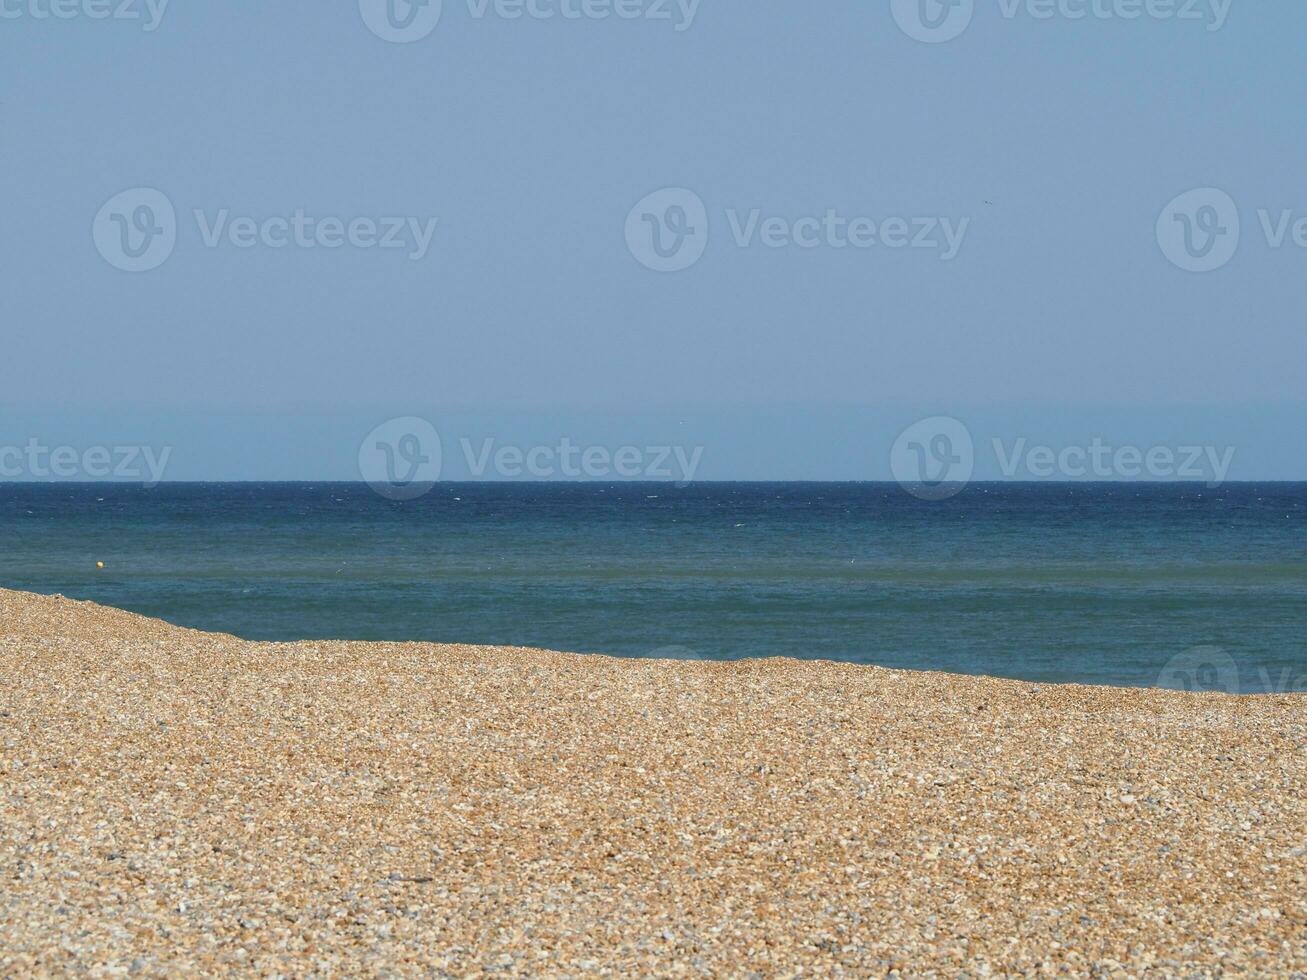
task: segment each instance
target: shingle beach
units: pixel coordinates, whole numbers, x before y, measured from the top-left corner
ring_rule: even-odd
[[[496,647],[346,642],[258,643],[188,630],[92,604],[0,590],[0,975],[172,975],[198,971],[289,975],[858,976],[891,974],[1301,975],[1307,971],[1307,695],[1235,696],[1047,685],[788,659],[717,663],[628,660]]]

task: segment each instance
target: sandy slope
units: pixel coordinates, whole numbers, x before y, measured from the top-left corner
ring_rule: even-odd
[[[137,971],[145,975],[204,967],[272,972],[737,975],[1022,971],[1307,972],[1307,696],[1234,697],[1052,686],[789,660],[718,664],[631,661],[502,648],[354,643],[259,644],[190,631],[93,605],[0,590],[0,973]]]

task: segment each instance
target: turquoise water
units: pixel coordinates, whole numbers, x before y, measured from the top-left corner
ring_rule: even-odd
[[[440,484],[418,501],[390,502],[361,484],[0,485],[0,586],[86,598],[192,626],[257,639],[409,639],[523,645],[623,655],[723,658],[779,655],[1060,681],[1142,686],[1217,687],[1246,691],[1307,690],[1307,484],[1229,485],[1215,489],[1189,484],[975,484],[948,501],[928,502],[885,484],[478,484]]]

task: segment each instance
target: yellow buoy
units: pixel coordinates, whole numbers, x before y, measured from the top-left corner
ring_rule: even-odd
[[[97,561],[97,568],[102,569],[106,566],[105,565],[103,561]]]

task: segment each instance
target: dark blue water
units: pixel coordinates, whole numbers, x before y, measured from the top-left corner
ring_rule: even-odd
[[[442,484],[415,502],[389,502],[361,484],[0,485],[0,586],[86,598],[190,626],[259,639],[413,639],[535,646],[636,656],[661,655],[724,658],[779,655],[1060,681],[1142,686],[1221,687],[1246,691],[1307,690],[1307,484],[1228,485],[1218,489],[1178,484],[975,484],[948,501],[927,502],[885,484]]]

